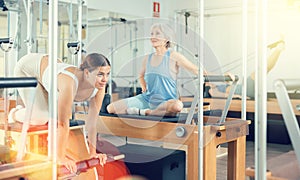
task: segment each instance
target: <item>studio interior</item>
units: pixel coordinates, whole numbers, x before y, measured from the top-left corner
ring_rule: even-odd
[[[223,1],[211,0],[8,0],[0,0],[0,180],[39,180],[43,179],[80,180],[260,180],[300,180],[300,70],[300,55],[297,50],[300,46],[300,0],[229,0]]]

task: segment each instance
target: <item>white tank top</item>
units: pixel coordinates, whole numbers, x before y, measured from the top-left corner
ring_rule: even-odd
[[[62,63],[57,63],[57,75],[59,75],[61,73],[65,74],[73,78],[76,84],[76,89],[77,91],[78,84],[78,80],[76,76],[72,73],[69,73],[71,72],[64,70],[67,69],[69,67],[76,67],[73,65]],[[49,72],[50,69],[48,65],[44,71],[42,79],[42,83],[47,92],[49,92],[51,85],[50,83]]]
[[[76,76],[72,73],[66,70],[64,70],[68,68],[69,67],[76,67],[76,66],[69,64],[61,63],[57,63],[57,75],[59,75],[61,73],[65,74],[71,77],[75,81],[76,89],[75,89],[77,92],[78,84],[78,80]],[[42,83],[47,92],[49,92],[51,84],[50,85],[49,74],[49,70],[51,70],[47,67],[44,72],[42,80]],[[85,99],[88,100],[89,100],[97,94],[98,90],[98,89],[95,88],[95,89],[89,98]]]

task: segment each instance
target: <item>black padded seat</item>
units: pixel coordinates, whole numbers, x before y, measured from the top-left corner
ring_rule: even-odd
[[[128,118],[144,120],[148,120],[164,122],[181,123],[185,123],[185,122],[187,119],[188,113],[180,113],[176,116],[147,116],[137,115],[119,114],[112,114],[100,112],[100,116],[107,116],[124,118]],[[219,116],[222,114],[222,110],[211,110],[209,111],[204,111],[204,115],[207,116]],[[197,119],[197,114],[198,113],[194,114],[193,119]]]
[[[191,107],[192,103],[193,102],[183,102],[183,107],[186,108]],[[203,106],[207,106],[211,104],[208,102],[203,102]]]
[[[186,120],[187,114],[185,113],[181,114],[177,116],[147,116],[137,115],[119,114],[112,114],[100,112],[100,116],[108,116],[112,117],[129,118],[133,119],[148,120],[156,121],[167,122],[172,122],[176,123],[178,122],[182,122]]]

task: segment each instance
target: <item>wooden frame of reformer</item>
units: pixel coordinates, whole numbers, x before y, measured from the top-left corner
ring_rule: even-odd
[[[198,179],[198,134],[197,125],[193,125],[154,121],[148,120],[141,120],[121,117],[99,116],[97,124],[97,131],[101,134],[108,134],[110,135],[137,138],[154,141],[158,141],[170,143],[181,144],[182,146],[186,146],[187,162],[187,179],[190,180]],[[204,137],[207,142],[203,150],[204,162],[204,180],[211,180],[216,179],[216,147],[221,144],[228,143],[228,172],[227,179],[237,180],[245,178],[245,154],[247,129],[248,127],[248,121],[236,119],[228,119],[223,125],[214,125],[204,126],[203,130],[206,135],[210,135]],[[176,137],[176,129],[179,125],[186,129],[186,135],[183,137]],[[82,114],[76,114],[76,119],[84,119],[86,115]],[[208,121],[208,117],[204,117],[204,122]],[[234,136],[228,134],[228,133],[234,133]],[[229,128],[231,132],[226,132]],[[134,123],[134,127],[130,125]],[[146,127],[148,128],[141,128]]]

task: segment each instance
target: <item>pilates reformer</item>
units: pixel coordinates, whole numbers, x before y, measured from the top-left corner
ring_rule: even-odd
[[[299,112],[299,104],[292,104],[289,96],[287,91],[298,89],[300,88],[300,79],[279,79],[274,82],[274,84],[276,97],[281,110],[284,121],[289,135],[294,149],[294,151],[290,151],[279,156],[271,159],[267,161],[268,166],[267,179],[270,180],[280,180],[295,179],[295,180],[300,178],[300,143],[299,145],[300,132],[298,120],[295,114]],[[254,167],[250,167],[246,169],[246,175],[253,179],[254,179]]]
[[[278,101],[274,98],[270,98],[267,102],[267,110],[268,114],[282,114],[281,111]],[[221,108],[224,103],[226,100],[227,99],[219,98],[206,98],[205,97],[204,102],[210,103],[211,108],[217,109]],[[229,111],[237,112],[241,112],[241,100],[237,99],[233,99],[229,108]],[[247,107],[246,111],[250,113],[254,113],[255,111],[255,101],[253,100],[247,100]],[[300,116],[300,112],[299,111],[295,111],[296,109],[296,105],[300,103],[300,99],[290,99],[294,109],[296,115]],[[191,98],[187,97],[183,97],[183,101],[190,101]]]
[[[195,125],[168,122],[163,120],[157,121],[136,119],[132,117],[114,116],[106,116],[100,115],[97,121],[97,127],[98,133],[119,136],[136,138],[154,141],[159,141],[169,143],[180,144],[180,147],[186,146],[187,158],[187,179],[197,179],[198,174],[196,173],[198,168],[198,133],[197,126]],[[221,144],[228,143],[228,179],[242,179],[245,175],[245,150],[246,146],[245,142],[248,129],[248,122],[244,120],[228,119],[221,125],[210,125],[204,127],[206,146],[205,144],[204,151],[205,156],[204,163],[205,175],[204,179],[210,180],[212,179],[216,179],[216,147]],[[216,122],[220,119],[217,117],[204,117],[203,122]],[[82,119],[87,115],[81,114],[76,114],[76,119]]]
[[[67,154],[71,159],[80,160],[76,163],[78,167],[78,171],[75,173],[71,173],[63,166],[58,166],[58,175],[57,179],[68,179],[95,178],[93,168],[99,166],[99,160],[94,158],[89,159],[85,157],[89,157],[87,149],[85,147],[84,121],[80,120],[70,120],[70,135],[67,150]],[[29,126],[27,134],[27,140],[26,149],[28,153],[33,154],[39,156],[46,156],[48,152],[47,147],[48,129],[48,125],[42,125],[40,126]],[[13,123],[8,125],[8,129],[9,130],[14,142],[17,142],[20,138],[22,128],[22,124],[18,123]],[[120,160],[124,158],[124,154],[119,154],[117,155],[109,155],[108,158],[107,163]],[[99,174],[98,172],[98,176],[105,175],[106,174]],[[4,128],[0,124],[0,129]],[[6,164],[4,168],[8,167]],[[14,166],[8,166],[12,168]],[[1,174],[0,172],[0,177],[2,177]]]
[[[105,134],[117,136],[137,138],[153,141],[157,141],[169,143],[179,144],[179,147],[186,146],[187,158],[187,180],[198,179],[198,166],[198,134],[197,125],[191,122],[197,122],[197,117],[194,113],[199,100],[195,97],[193,104],[189,113],[180,114],[175,117],[145,116],[120,114],[116,115],[100,113],[97,123],[97,129],[99,134]],[[205,139],[204,156],[204,179],[208,180],[216,179],[216,147],[221,144],[228,143],[228,179],[245,179],[245,141],[248,130],[248,121],[235,119],[226,118],[226,112],[222,112],[222,117],[205,116],[203,120],[207,126],[204,126]],[[209,78],[212,80],[224,80],[224,76],[215,76]],[[81,114],[76,114],[76,119],[82,119],[87,115]],[[225,80],[230,80],[228,76]],[[228,103],[230,105],[230,99]]]
[[[41,179],[42,176],[45,179],[51,179],[51,162],[46,160],[48,152],[47,149],[48,125],[35,126],[25,125],[21,123],[10,123],[8,124],[0,125],[0,129],[4,129],[4,131],[9,131],[11,135],[16,138],[15,143],[20,141],[20,148],[27,148],[25,153],[19,150],[17,151],[5,145],[1,146],[0,163],[0,179],[4,179],[12,177],[20,177],[32,179]],[[94,167],[99,166],[99,159],[85,159],[86,157],[90,157],[87,149],[84,128],[84,121],[76,120],[70,120],[70,134],[68,143],[67,156],[78,161],[78,171],[72,175],[64,166],[58,166],[58,179],[96,178],[96,173]],[[37,80],[34,78],[0,78],[0,88],[32,87],[37,86]],[[113,156],[108,156],[108,162],[119,160],[125,157],[123,156],[125,155],[120,154]],[[35,168],[35,164],[41,165]],[[26,140],[26,144],[21,142]],[[17,161],[14,163],[9,163],[12,161]],[[31,168],[31,170],[26,170],[26,168]],[[19,161],[18,155],[21,157]]]
[[[225,106],[220,119],[218,122],[218,123],[222,123],[225,122],[225,119],[227,115],[232,99],[233,96],[236,88],[237,83],[239,79],[238,76],[235,76],[235,80],[234,81],[229,77],[231,76],[215,76],[211,75],[209,76],[204,76],[204,81],[207,82],[216,82],[229,81],[233,81],[229,94],[227,98]],[[199,99],[196,94],[192,103],[190,112],[187,119],[186,124],[191,124],[192,117],[191,119],[192,114],[194,114],[195,110],[196,107],[199,102]]]
[[[47,157],[41,155],[29,153],[28,152],[24,153],[23,149],[24,149],[23,143],[21,141],[21,145],[18,151],[11,150],[5,143],[2,148],[1,145],[1,162],[7,163],[0,165],[0,179],[16,179],[25,178],[34,179],[38,177],[51,177],[52,170],[51,169],[51,162],[47,160]],[[0,78],[0,88],[6,88],[27,87],[36,87],[38,81],[34,78]],[[22,125],[22,134],[26,139],[27,133],[27,127]],[[8,125],[6,120],[4,126],[5,127],[4,131],[8,131],[7,127]],[[25,139],[22,140],[25,141]]]

